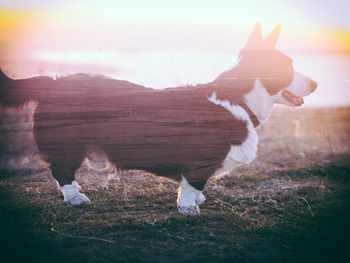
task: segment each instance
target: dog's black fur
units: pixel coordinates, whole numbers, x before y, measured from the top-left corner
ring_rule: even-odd
[[[1,103],[7,105],[20,105],[30,100],[39,101],[34,116],[34,134],[41,155],[50,165],[53,175],[62,185],[71,183],[74,179],[74,173],[83,160],[90,146],[98,147],[106,153],[111,161],[121,168],[141,169],[179,181],[182,174],[198,189],[202,189],[206,181],[220,166],[229,151],[231,145],[240,145],[247,137],[247,122],[238,119],[225,109],[207,100],[214,91],[219,99],[228,100],[233,104],[241,105],[250,115],[255,126],[260,124],[244,102],[244,95],[254,88],[255,78],[261,78],[264,85],[271,95],[288,85],[292,79],[292,72],[283,72],[292,61],[277,50],[247,50],[241,56],[239,65],[231,70],[222,74],[211,83],[197,86],[159,90],[150,89],[124,81],[79,74],[54,80],[47,77],[39,77],[21,80],[11,80],[1,71]],[[281,68],[281,57],[286,65]],[[272,76],[279,76],[278,80]]]
[[[203,187],[207,179],[218,168],[228,152],[231,144],[240,145],[247,135],[247,129],[244,122],[236,119],[232,114],[223,108],[212,103],[207,98],[214,88],[209,85],[174,89],[158,90],[149,89],[127,82],[81,75],[62,78],[58,80],[43,77],[23,80],[12,80],[1,74],[2,103],[6,105],[19,105],[29,100],[35,100],[39,102],[34,115],[34,134],[41,156],[50,164],[53,176],[63,185],[71,183],[74,179],[74,172],[80,165],[90,146],[96,146],[107,153],[109,159],[119,167],[141,169],[179,181],[182,174],[198,188]],[[237,96],[241,103],[242,96]]]

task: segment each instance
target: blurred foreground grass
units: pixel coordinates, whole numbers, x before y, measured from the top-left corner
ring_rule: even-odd
[[[186,217],[178,213],[176,207],[177,185],[171,181],[153,176],[139,171],[117,171],[111,168],[101,171],[91,169],[85,164],[77,171],[76,178],[92,202],[78,207],[72,207],[64,203],[60,193],[48,170],[37,161],[35,149],[30,152],[32,145],[28,117],[24,112],[21,121],[27,120],[28,127],[19,129],[10,121],[3,123],[3,127],[13,127],[2,132],[3,138],[23,137],[28,143],[20,143],[14,148],[7,148],[2,153],[0,191],[0,236],[1,262],[331,262],[350,262],[350,244],[348,240],[350,232],[350,135],[349,108],[311,109],[292,109],[275,109],[269,122],[259,129],[260,141],[258,158],[253,162],[236,168],[226,177],[210,179],[204,190],[207,201],[201,208],[201,217]],[[13,167],[13,163],[22,163],[21,167]],[[2,113],[8,116],[14,113]]]

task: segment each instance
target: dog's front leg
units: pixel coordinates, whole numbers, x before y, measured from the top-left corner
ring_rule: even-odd
[[[199,215],[200,213],[199,205],[204,203],[206,199],[202,193],[202,192],[196,189],[188,183],[188,182],[185,177],[182,176],[182,180],[179,187],[178,194],[177,204],[179,209],[179,212],[185,215]]]

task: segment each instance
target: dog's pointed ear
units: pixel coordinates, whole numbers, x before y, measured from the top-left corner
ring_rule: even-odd
[[[243,49],[253,49],[260,45],[262,41],[261,23],[259,22],[257,22],[254,26],[252,31]]]
[[[263,42],[263,48],[272,49],[274,48],[278,40],[281,30],[281,23],[278,23],[277,25],[269,35],[269,36],[264,39]]]

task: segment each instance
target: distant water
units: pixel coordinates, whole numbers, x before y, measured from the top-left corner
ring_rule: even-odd
[[[162,88],[209,82],[222,72],[233,65],[237,59],[238,52],[227,53],[187,51],[158,51],[143,53],[123,54],[110,51],[106,52],[89,52],[73,53],[69,52],[53,53],[40,53],[36,59],[0,61],[5,72],[14,72],[11,77],[22,78],[39,75],[57,76],[82,72],[97,74],[103,74],[114,78],[126,80],[149,87],[161,89]],[[286,54],[293,58],[295,70],[308,76],[317,82],[319,87],[314,94],[306,98],[304,107],[315,106],[350,106],[350,51],[345,52],[337,51],[285,51]]]
[[[305,52],[288,52],[288,55],[293,58],[294,64],[294,68],[298,71],[310,77],[318,83],[318,88],[315,93],[305,98],[305,105],[310,106],[350,106],[350,51],[346,52],[332,52],[318,51],[310,52],[303,51]]]

